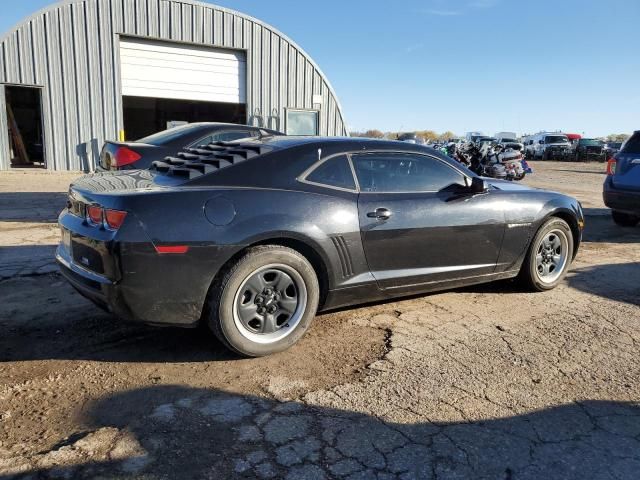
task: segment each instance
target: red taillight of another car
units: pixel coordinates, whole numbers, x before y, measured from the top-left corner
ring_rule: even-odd
[[[92,205],[87,207],[87,220],[91,225],[100,226],[114,230],[118,230],[123,223],[127,215],[127,212],[113,209],[106,209],[98,205]]]
[[[134,163],[141,159],[141,155],[127,147],[119,147],[114,154],[112,159],[111,166],[117,169]]]
[[[615,158],[611,158],[607,161],[607,165],[606,170],[607,175],[611,176],[615,174],[617,162]]]

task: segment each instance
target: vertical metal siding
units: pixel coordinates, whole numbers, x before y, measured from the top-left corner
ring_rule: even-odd
[[[247,120],[256,124],[254,115],[259,114],[265,126],[285,130],[285,108],[320,108],[320,135],[345,135],[346,131],[341,111],[327,81],[309,58],[276,30],[260,22],[230,10],[189,0],[65,0],[35,15],[0,40],[0,83],[41,86],[44,136],[47,168],[59,170],[78,170],[94,168],[102,144],[107,139],[116,139],[122,126],[122,110],[120,92],[119,35],[146,36],[151,38],[247,50]],[[0,170],[9,167],[4,87],[0,86]],[[323,101],[319,106],[312,103],[313,95],[320,95]]]
[[[0,135],[0,170],[8,169],[10,166],[10,160],[9,139],[8,135]],[[4,85],[0,84],[0,132],[8,132],[7,113],[5,101],[6,98]]]

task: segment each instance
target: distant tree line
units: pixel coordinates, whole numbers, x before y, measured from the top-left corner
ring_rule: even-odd
[[[441,141],[445,141],[452,138],[456,138],[457,136],[454,132],[448,131],[440,134],[431,130],[422,130],[410,132],[383,132],[377,129],[372,129],[362,132],[351,132],[351,137],[378,138],[385,138],[393,140],[397,139],[401,135],[408,133],[415,133],[416,136],[428,141],[434,142]],[[625,142],[631,135],[622,133],[620,134],[611,134],[600,139],[611,142]]]
[[[606,141],[613,142],[624,142],[631,136],[628,134],[611,134],[606,137]]]
[[[407,133],[414,133],[418,137],[430,142],[439,141],[445,141],[458,136],[454,132],[448,131],[440,134],[432,130],[428,130],[405,132],[383,132],[376,129],[372,129],[362,132],[351,132],[351,137],[381,138],[385,138],[393,140],[397,139],[400,136]]]

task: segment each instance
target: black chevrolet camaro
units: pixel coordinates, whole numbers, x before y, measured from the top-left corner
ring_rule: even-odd
[[[287,349],[304,335],[318,311],[519,276],[532,290],[543,291],[557,286],[577,253],[584,223],[580,202],[565,195],[478,177],[460,165],[428,147],[398,142],[359,139],[277,136],[229,143],[217,142],[155,162],[150,170],[94,174],[83,177],[70,186],[68,206],[59,217],[63,237],[56,254],[63,275],[85,296],[120,317],[149,324],[193,327],[204,321],[226,346],[245,356],[261,356]]]

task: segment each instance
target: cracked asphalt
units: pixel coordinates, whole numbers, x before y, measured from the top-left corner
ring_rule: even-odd
[[[46,259],[56,239],[55,215],[70,176],[0,174],[0,362],[0,478],[272,479],[640,479],[640,228],[624,229],[612,223],[601,200],[602,164],[537,162],[529,184],[573,193],[586,206],[587,222],[584,244],[565,281],[554,291],[534,294],[522,291],[514,282],[503,282],[319,315],[308,335],[291,350],[268,358],[249,360],[235,358],[203,332],[152,328],[122,323],[95,308],[71,291]]]

